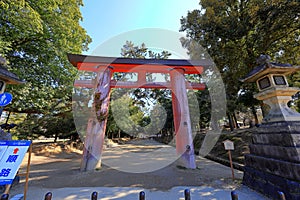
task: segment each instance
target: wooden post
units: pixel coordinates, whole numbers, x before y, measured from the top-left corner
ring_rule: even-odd
[[[27,161],[26,176],[24,190],[24,198],[22,199],[26,200],[28,187],[29,176],[30,166],[31,159],[32,149],[32,144],[33,146],[32,141],[29,147],[28,162]]]
[[[9,194],[9,191],[11,187],[11,184],[9,184],[5,186],[5,190],[3,194]]]
[[[192,133],[190,117],[188,102],[187,94],[186,83],[184,75],[184,69],[173,69],[170,73],[171,79],[172,99],[173,113],[175,130],[176,140],[176,149],[177,155],[181,156],[181,159],[183,163],[184,167],[194,169],[196,168]]]
[[[231,150],[234,150],[234,142],[231,142],[233,141],[226,139],[228,140],[223,141],[224,146],[225,150],[228,150],[228,153],[230,165],[232,173],[232,179],[234,182],[235,177],[234,176],[234,170],[232,161]]]
[[[230,164],[231,169],[232,173],[232,180],[234,181],[235,180],[234,171],[233,165],[232,161],[231,150],[228,150],[228,152]]]
[[[88,123],[86,137],[84,146],[85,146],[82,159],[81,166],[81,171],[87,171],[96,169],[101,167],[101,158],[103,145],[105,134],[109,103],[110,95],[110,85],[112,73],[112,69],[108,66],[106,69],[99,72],[97,76],[97,85],[95,89],[93,108],[92,115]]]

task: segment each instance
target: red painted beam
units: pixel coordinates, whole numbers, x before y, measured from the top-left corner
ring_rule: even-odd
[[[147,88],[152,89],[150,88],[157,89],[171,89],[171,85],[170,83],[162,82],[148,82],[144,84],[140,84],[137,82],[125,82],[117,81],[119,82],[113,81],[111,83],[111,87],[114,88]],[[189,89],[200,90],[204,90],[205,88],[205,84],[197,83],[190,83],[186,82],[186,88]]]
[[[89,88],[94,88],[96,83],[95,80],[75,80],[74,85],[74,87],[78,87]]]
[[[143,65],[137,64],[127,64],[117,63],[107,64],[91,63],[79,62],[77,65],[78,70],[83,71],[98,72],[105,69],[105,68],[109,66],[113,67],[113,72],[138,72],[142,71],[156,73],[169,73],[171,70],[179,68],[184,69],[184,74],[200,74],[204,71],[202,66],[170,66],[166,65],[148,64],[141,64]]]
[[[117,82],[113,80],[111,82],[111,88],[145,88],[152,89],[150,88],[157,89],[171,89],[171,85],[170,83],[162,82],[146,82],[145,84],[141,84],[138,82],[126,81],[128,82],[119,81]],[[91,80],[76,80],[74,83],[75,88],[76,87],[93,88],[95,87],[95,81]],[[187,89],[200,90],[204,90],[205,88],[205,84],[197,83],[188,83],[187,81],[186,86]]]

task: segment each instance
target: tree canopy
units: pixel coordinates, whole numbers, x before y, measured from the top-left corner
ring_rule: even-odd
[[[60,0],[41,0],[37,1],[17,0],[2,0],[0,3],[0,55],[6,59],[8,70],[18,75],[20,79],[23,79],[27,83],[19,85],[9,85],[6,90],[13,94],[13,103],[5,107],[5,110],[11,112],[27,113],[25,120],[17,126],[19,137],[29,136],[34,137],[41,135],[52,136],[67,135],[75,131],[75,127],[73,122],[71,100],[73,85],[77,71],[69,62],[67,58],[67,53],[79,53],[88,49],[88,45],[91,41],[85,30],[79,24],[82,19],[79,6],[83,6],[82,0],[72,0],[68,1]]]
[[[80,53],[86,49],[91,40],[85,30],[81,27],[79,23],[82,18],[79,7],[84,5],[81,0],[72,0],[68,1],[60,0],[42,0],[36,1],[14,0],[1,0],[0,5],[1,12],[0,19],[0,54],[7,59],[9,70],[15,73],[22,79],[26,81],[26,84],[10,86],[9,90],[14,96],[13,104],[6,108],[15,112],[38,113],[56,112],[57,114],[66,105],[70,111],[71,94],[72,87],[76,72],[67,59],[67,53]]]
[[[186,32],[188,38],[196,42],[205,48],[213,59],[222,75],[225,85],[228,102],[227,109],[232,113],[237,106],[239,93],[242,91],[246,92],[255,90],[252,84],[242,84],[239,80],[257,66],[256,59],[262,54],[266,54],[271,56],[275,62],[288,63],[296,65],[300,65],[300,2],[296,0],[287,1],[283,0],[268,1],[252,0],[248,1],[242,0],[226,0],[222,1],[214,0],[201,0],[199,4],[201,8],[188,12],[187,16],[181,19],[181,31]],[[190,55],[194,55],[192,51]]]

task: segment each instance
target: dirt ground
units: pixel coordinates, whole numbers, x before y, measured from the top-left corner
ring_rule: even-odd
[[[84,187],[139,187],[152,190],[168,190],[176,186],[208,186],[223,189],[234,189],[240,186],[243,172],[235,171],[236,180],[232,182],[232,176],[230,168],[224,166],[206,159],[197,156],[197,169],[187,169],[180,167],[176,161],[167,166],[155,171],[144,173],[134,173],[124,172],[103,164],[100,170],[85,172],[80,172],[80,168],[82,151],[72,148],[68,145],[48,143],[49,144],[34,144],[33,153],[31,159],[29,185],[29,191],[31,187],[48,188]],[[130,151],[138,153],[139,149],[146,147],[140,144],[131,143],[117,146],[117,151],[111,151],[110,156],[114,156],[116,152],[119,155],[126,151]],[[16,194],[23,193],[25,179],[22,176],[21,181],[18,185],[12,187],[10,194],[12,195]],[[141,149],[144,151],[154,148],[158,148],[159,144],[152,144],[146,144],[147,149]],[[19,171],[24,172],[26,166],[27,158],[26,156]],[[111,146],[106,149],[107,154],[112,150],[116,149],[116,147]]]

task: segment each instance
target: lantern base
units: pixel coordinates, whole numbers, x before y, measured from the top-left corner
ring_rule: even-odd
[[[275,87],[268,89],[259,93],[253,96],[257,99],[261,100],[266,104],[270,106],[270,110],[267,116],[263,118],[263,123],[275,122],[286,121],[300,121],[300,113],[297,112],[293,110],[287,106],[288,102],[292,99],[291,96],[295,94],[299,91],[299,88],[291,87]]]
[[[278,191],[284,192],[287,199],[300,199],[300,122],[289,121],[289,122],[284,121],[282,122],[277,122],[264,124],[257,128],[252,129],[252,144],[249,145],[251,154],[245,155],[245,166],[243,183],[251,188],[256,190],[274,199],[278,199]]]

